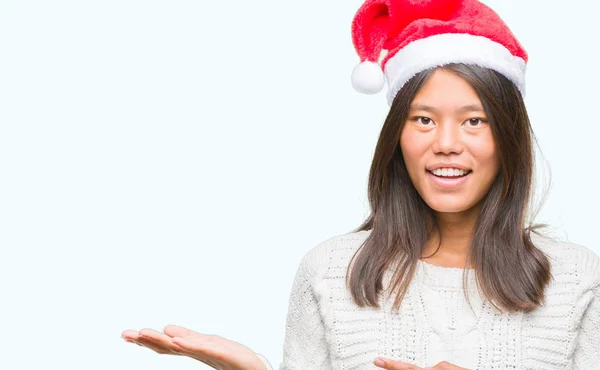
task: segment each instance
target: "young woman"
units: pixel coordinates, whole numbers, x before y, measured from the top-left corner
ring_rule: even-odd
[[[398,369],[595,369],[600,362],[600,258],[585,247],[544,236],[541,227],[529,222],[534,160],[533,135],[523,100],[526,53],[496,13],[477,1],[366,0],[353,22],[353,40],[362,62],[353,75],[354,88],[369,93],[380,91],[384,80],[378,62],[382,48],[389,51],[382,61],[389,90],[390,109],[377,144],[369,178],[370,217],[355,231],[327,239],[306,253],[296,273],[288,308],[282,370]],[[190,356],[218,369],[273,369],[266,359],[243,345],[215,335],[206,335],[176,326],[167,326],[162,333],[149,329],[124,331],[123,338],[159,352]]]

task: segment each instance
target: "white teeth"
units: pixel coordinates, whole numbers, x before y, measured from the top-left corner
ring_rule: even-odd
[[[430,172],[437,176],[450,177],[462,176],[466,174],[468,171],[466,171],[454,168],[439,168]]]

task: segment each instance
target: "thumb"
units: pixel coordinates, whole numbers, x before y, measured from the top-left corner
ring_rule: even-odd
[[[163,330],[164,334],[168,335],[170,337],[185,337],[194,333],[193,331],[183,327],[175,325],[167,325]]]

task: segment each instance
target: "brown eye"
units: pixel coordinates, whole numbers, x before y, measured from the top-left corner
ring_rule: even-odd
[[[427,125],[433,121],[429,118],[425,117],[419,117],[418,116],[417,121],[422,124]]]
[[[469,125],[474,127],[478,126],[479,123],[482,123],[487,122],[487,121],[481,118],[472,118],[467,121],[469,124]]]

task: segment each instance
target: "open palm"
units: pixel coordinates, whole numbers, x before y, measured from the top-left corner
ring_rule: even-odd
[[[168,325],[163,329],[163,333],[150,329],[143,329],[138,332],[134,330],[125,330],[121,335],[124,340],[146,347],[160,354],[166,354],[188,356],[219,370],[265,370],[265,366],[255,353],[247,347],[241,344],[216,335],[199,333],[176,325]]]

